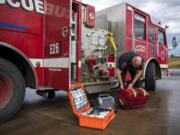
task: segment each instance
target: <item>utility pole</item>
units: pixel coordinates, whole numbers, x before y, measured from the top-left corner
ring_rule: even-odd
[[[178,55],[176,53],[177,46],[178,46],[177,42],[176,37],[173,37],[172,42],[173,49],[175,50],[174,55],[174,56]]]

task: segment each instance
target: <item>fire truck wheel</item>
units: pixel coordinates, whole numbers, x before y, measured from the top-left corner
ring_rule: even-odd
[[[147,69],[146,68],[145,81],[145,89],[149,91],[155,91],[156,87],[156,81],[155,77],[156,79],[155,74],[155,64],[153,63],[149,63]]]
[[[15,65],[8,61],[4,59],[0,58],[0,123],[9,119],[19,110],[21,106],[24,99],[25,91],[25,85],[23,77],[21,73]]]

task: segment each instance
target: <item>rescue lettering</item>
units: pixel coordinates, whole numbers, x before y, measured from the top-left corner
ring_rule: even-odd
[[[0,0],[0,5],[4,4],[8,4],[9,6],[14,8],[18,8],[22,7],[24,10],[29,11],[34,11],[39,14],[43,14],[45,13],[44,9],[44,5],[43,1],[39,0]]]

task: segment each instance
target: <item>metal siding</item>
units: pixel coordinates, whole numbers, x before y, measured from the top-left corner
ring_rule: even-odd
[[[97,15],[98,13],[100,12],[96,12],[96,17],[97,16],[96,19],[97,17],[96,22],[96,26],[97,28],[107,30],[108,26],[108,18],[107,14]]]
[[[97,23],[96,27],[99,28],[104,28],[106,30],[110,31],[114,33],[114,36],[117,42],[118,46],[119,53],[122,54],[125,50],[126,42],[125,38],[126,40],[126,3],[123,3],[118,5],[102,10],[97,12],[96,15]],[[111,28],[107,25],[111,24],[108,22],[112,22]],[[107,19],[106,21],[106,17],[107,15]]]

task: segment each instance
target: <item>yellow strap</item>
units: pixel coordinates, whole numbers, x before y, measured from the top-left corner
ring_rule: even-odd
[[[142,88],[143,92],[144,90],[145,96],[149,96],[149,94],[146,90]]]
[[[149,96],[149,93],[145,90],[146,91],[146,95]]]
[[[135,90],[133,89],[129,89],[134,93],[134,97],[137,97],[137,94]]]
[[[149,94],[145,89],[141,88],[143,90],[144,96],[149,96]]]
[[[122,106],[123,104],[124,106],[124,103],[120,98],[119,100]]]
[[[145,97],[147,94],[147,93],[143,88],[142,90],[144,94]]]

